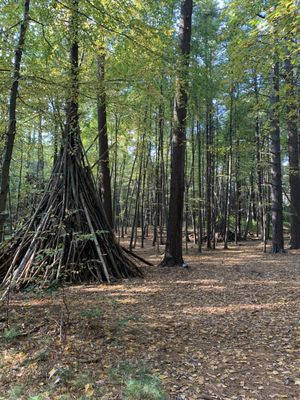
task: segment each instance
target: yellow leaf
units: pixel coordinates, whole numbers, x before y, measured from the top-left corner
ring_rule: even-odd
[[[92,397],[94,395],[94,391],[92,385],[90,384],[86,384],[85,387],[85,395],[88,397]]]
[[[167,376],[162,374],[160,374],[159,377],[162,381],[163,380],[167,378]]]

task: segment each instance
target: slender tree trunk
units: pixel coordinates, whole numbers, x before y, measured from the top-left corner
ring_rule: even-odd
[[[280,133],[278,109],[279,103],[279,63],[277,60],[272,71],[270,105],[271,127],[271,185],[272,215],[272,253],[284,252],[283,223],[283,209],[282,186],[281,158]]]
[[[241,183],[238,175],[239,173],[239,158],[237,155],[236,174],[236,178],[235,187],[236,195],[235,193],[236,202],[235,213],[236,211],[235,226],[235,244],[237,245],[238,243],[241,239],[241,221],[242,217],[241,208]]]
[[[268,187],[266,189],[267,206],[266,209],[266,241],[270,239],[271,239],[271,234],[272,228],[271,226],[272,218],[271,214],[272,210],[271,209],[272,205],[272,201],[271,196],[272,198],[272,193],[271,185],[268,185]],[[270,182],[271,180],[271,171],[268,171],[268,172],[265,177],[265,182]],[[268,145],[268,152],[270,152],[270,145]],[[271,163],[271,157],[269,157],[269,163]]]
[[[119,215],[117,215],[117,211],[118,206],[117,202],[118,198],[118,183],[117,176],[118,154],[118,135],[119,129],[121,122],[121,115],[119,118],[117,114],[115,114],[115,128],[114,137],[115,147],[113,165],[113,190],[112,211],[112,215],[113,225],[115,225],[115,228],[119,223]]]
[[[97,57],[97,67],[98,85],[97,106],[98,126],[99,144],[100,178],[99,187],[106,216],[110,227],[113,228],[112,194],[111,189],[111,181],[109,159],[109,150],[107,128],[106,96],[105,83],[105,55],[102,48]]]
[[[165,234],[164,236],[166,222],[168,217],[167,200],[167,169],[165,160],[164,149],[164,124],[161,124],[160,135],[160,160],[161,182],[161,205],[160,228],[159,232],[160,236],[160,245],[165,245]],[[165,120],[164,111],[163,107],[163,120]],[[166,154],[166,158],[168,157]]]
[[[19,175],[17,193],[17,204],[16,209],[15,220],[18,221],[20,212],[21,196],[22,181],[23,169],[23,156],[24,152],[23,145],[23,141],[21,144],[21,155],[20,164]]]
[[[206,115],[206,221],[207,243],[207,248],[210,249],[212,248],[211,242],[212,236],[212,197],[213,199],[212,192],[212,178],[213,172],[212,163],[213,165],[212,158],[212,130],[211,117],[212,119],[211,112],[212,114],[211,104],[207,104]]]
[[[245,230],[243,234],[243,240],[245,240],[246,241],[248,237],[250,227],[252,223],[252,206],[253,188],[253,175],[251,172],[250,179],[250,188],[248,194],[248,201],[246,215],[246,219]]]
[[[158,148],[159,156],[158,154],[159,164],[159,200],[159,243],[160,245],[164,244],[164,223],[167,219],[167,211],[165,189],[166,183],[164,159],[164,140],[165,112],[163,98],[164,94],[163,90],[163,86],[161,84],[161,99],[159,109],[159,143]]]
[[[230,97],[230,105],[229,128],[229,151],[227,163],[227,174],[226,191],[226,195],[225,220],[225,226],[224,245],[224,249],[228,249],[228,244],[230,227],[229,222],[231,203],[231,184],[232,180],[233,152],[233,131],[234,95],[234,90],[232,86]]]
[[[191,181],[190,180],[191,174],[189,177],[188,172],[188,150],[186,146],[185,165],[185,209],[184,216],[185,236],[185,253],[188,254],[188,245],[189,239],[188,230],[189,210],[189,206],[190,198],[189,194]]]
[[[149,143],[149,147],[147,152],[147,156],[143,158],[143,167],[142,180],[141,201],[141,248],[144,248],[145,233],[145,195],[146,189],[145,191],[146,185],[147,171],[150,157],[151,153],[151,143]]]
[[[135,205],[133,218],[132,225],[130,244],[129,246],[130,252],[134,247],[134,236],[136,232],[135,231],[137,227],[137,225],[139,206],[140,195],[142,185],[144,161],[145,153],[144,155],[145,134],[145,130],[142,135],[140,148],[138,149],[137,150],[139,154],[139,171],[137,181],[137,189],[135,201]],[[145,114],[145,122],[146,120],[146,112]]]
[[[164,260],[162,262],[161,266],[171,266],[176,265],[185,266],[182,255],[182,227],[184,200],[184,175],[186,139],[186,126],[188,97],[187,92],[187,84],[189,61],[191,39],[192,19],[193,0],[183,0],[181,6],[180,33],[180,53],[179,67],[177,72],[175,102],[174,107],[174,124],[172,138],[171,182],[170,189],[170,199],[168,220],[167,227],[167,237]]]
[[[299,150],[297,122],[298,117],[297,104],[295,100],[295,85],[293,68],[290,57],[289,55],[285,60],[286,80],[286,87],[287,105],[286,114],[288,119],[287,123],[288,129],[288,143],[289,165],[290,198],[291,202],[290,206],[291,210],[291,249],[300,249],[300,182],[299,159]]]
[[[39,118],[38,139],[37,143],[38,147],[37,174],[37,181],[38,189],[41,190],[44,188],[44,150],[43,146],[42,127],[42,117],[40,114]]]
[[[236,217],[235,220],[235,244],[237,245],[238,243],[241,239],[241,224],[242,220],[241,203],[242,190],[242,186],[240,178],[240,152],[239,154],[240,141],[238,135],[238,128],[237,130],[236,128],[235,133],[237,135],[236,142],[236,152],[235,173],[236,178],[235,181],[235,203],[236,201],[235,208]]]
[[[198,250],[200,254],[202,251],[202,236],[203,229],[202,208],[202,175],[201,154],[201,135],[200,124],[201,123],[197,122],[197,142],[198,174]]]
[[[20,32],[18,42],[15,53],[14,64],[13,81],[10,92],[8,129],[6,137],[6,141],[4,151],[0,181],[1,181],[0,185],[0,242],[4,239],[4,227],[7,198],[9,191],[9,180],[10,168],[14,144],[16,132],[16,112],[17,100],[20,76],[20,71],[24,44],[29,21],[29,14],[30,0],[25,0],[24,5],[24,9],[23,20],[20,26]]]
[[[127,160],[126,153],[125,153],[120,167],[119,176],[118,199],[115,199],[118,201],[119,207],[119,214],[115,219],[117,232],[118,234],[118,241],[120,241],[121,232],[120,219],[122,215],[123,209],[124,211],[123,200],[123,194],[124,190],[123,189],[125,172],[126,160]]]
[[[161,177],[159,165],[160,165],[159,139],[158,138],[159,130],[156,126],[155,139],[156,162],[155,167],[155,183],[154,204],[154,208],[153,231],[153,237],[152,246],[154,247],[155,245],[159,246],[158,239],[158,229],[160,218],[160,183]],[[159,118],[159,111],[158,113],[158,120]],[[157,124],[158,126],[159,124],[159,120]]]
[[[161,220],[162,208],[162,181],[163,177],[161,169],[161,152],[160,148],[161,142],[161,136],[163,129],[163,117],[162,98],[158,110],[158,117],[156,130],[155,141],[156,156],[155,175],[155,188],[154,199],[155,197],[154,203],[155,205],[153,227],[153,237],[152,246],[155,246],[155,244],[159,247],[159,242],[158,229],[160,225]]]
[[[125,200],[125,206],[124,213],[122,221],[121,233],[121,237],[124,238],[126,231],[128,223],[128,214],[129,204],[129,200],[131,185],[133,178],[134,171],[136,162],[138,157],[138,152],[136,152],[132,165],[131,171],[128,183]]]
[[[191,141],[192,151],[192,157],[191,164],[192,162],[191,173],[192,193],[192,201],[191,205],[192,209],[192,214],[193,234],[193,241],[195,245],[197,242],[197,234],[196,213],[196,197],[195,176],[195,147],[196,149],[195,140],[195,134],[194,130],[195,124],[193,118],[192,123]]]
[[[61,141],[64,136],[64,131],[65,129],[63,119],[61,115],[60,107],[59,104],[52,99],[48,99],[51,104],[52,108],[52,115],[54,127],[53,140],[53,167],[55,166],[57,159],[59,155],[59,149],[61,145]]]
[[[212,109],[210,121],[211,143],[212,155],[211,153],[212,159],[212,166],[211,189],[211,210],[212,232],[212,249],[216,249],[216,231],[217,211],[217,199],[215,189],[216,191],[217,175],[217,155],[214,148],[214,141],[217,140],[217,130],[214,126],[214,120],[213,115],[214,117],[213,105],[212,104],[211,111]]]
[[[224,218],[225,222],[225,226],[224,245],[224,249],[228,249],[228,245],[230,228],[229,222],[230,220],[231,197],[231,186],[232,162],[232,158],[231,151],[228,156],[227,163],[227,171],[226,188],[225,195],[226,199],[225,214]]]
[[[254,88],[256,103],[256,115],[255,122],[256,144],[256,156],[258,188],[259,215],[260,225],[260,232],[262,240],[264,236],[265,225],[264,227],[265,213],[263,194],[263,177],[261,161],[261,148],[260,129],[259,108],[258,110],[259,104],[259,92],[257,75],[255,72],[254,81]]]

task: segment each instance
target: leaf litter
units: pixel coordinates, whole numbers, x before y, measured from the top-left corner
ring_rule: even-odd
[[[225,251],[220,248],[214,251],[205,251],[200,256],[193,247],[185,257],[190,269],[145,267],[145,279],[128,280],[112,285],[96,285],[74,286],[52,292],[24,293],[12,294],[9,306],[9,328],[5,320],[6,305],[1,306],[1,318],[0,399],[11,399],[28,399],[34,396],[40,399],[118,399],[231,400],[300,399],[300,265],[299,250],[280,255],[263,254],[259,242],[252,241]],[[145,249],[137,249],[138,254],[158,264],[159,258],[149,244]]]

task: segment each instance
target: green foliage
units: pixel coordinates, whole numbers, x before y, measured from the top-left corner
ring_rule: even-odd
[[[164,400],[168,397],[162,392],[160,380],[157,377],[146,376],[141,379],[130,379],[126,384],[126,388],[124,391],[124,398],[128,400]]]
[[[2,337],[6,342],[11,342],[15,340],[18,336],[20,336],[21,331],[19,327],[17,326],[13,326],[9,328],[7,328],[5,329],[3,334]]]
[[[136,322],[140,320],[140,317],[136,315],[129,315],[129,316],[118,321],[118,325],[121,326],[127,326],[131,321]]]
[[[13,400],[18,400],[20,398],[24,391],[24,385],[15,385],[13,386],[12,386],[9,392],[10,398]]]
[[[133,364],[127,361],[125,361],[121,363],[116,367],[109,370],[109,374],[111,381],[115,384],[120,383],[124,383],[128,376],[130,376],[134,373],[135,367]]]
[[[123,393],[124,399],[129,400],[166,400],[167,398],[162,389],[160,378],[156,375],[151,373],[151,371],[144,364],[138,365],[133,364],[127,361],[125,361],[109,371],[111,381],[115,384],[119,384],[125,387]]]
[[[76,389],[83,390],[86,385],[91,383],[91,379],[89,375],[85,374],[79,374],[81,375],[76,376],[76,378],[71,382],[73,387],[74,386]]]
[[[31,395],[33,396],[29,396],[27,400],[44,400],[45,398],[44,396],[40,395]]]
[[[102,317],[104,313],[103,310],[102,310],[98,308],[96,309],[97,308],[93,309],[89,309],[81,311],[81,316],[86,318],[89,319],[93,319]]]

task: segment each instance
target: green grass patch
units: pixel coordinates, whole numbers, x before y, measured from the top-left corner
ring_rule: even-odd
[[[7,342],[11,342],[15,340],[19,335],[20,337],[21,332],[20,328],[17,326],[13,326],[9,328],[7,328],[5,329],[2,335],[2,339]]]
[[[167,397],[162,388],[160,377],[151,372],[144,363],[136,365],[126,361],[127,362],[120,363],[116,368],[112,368],[109,372],[109,376],[113,384],[121,385],[123,388],[122,394],[124,400],[167,400]]]

